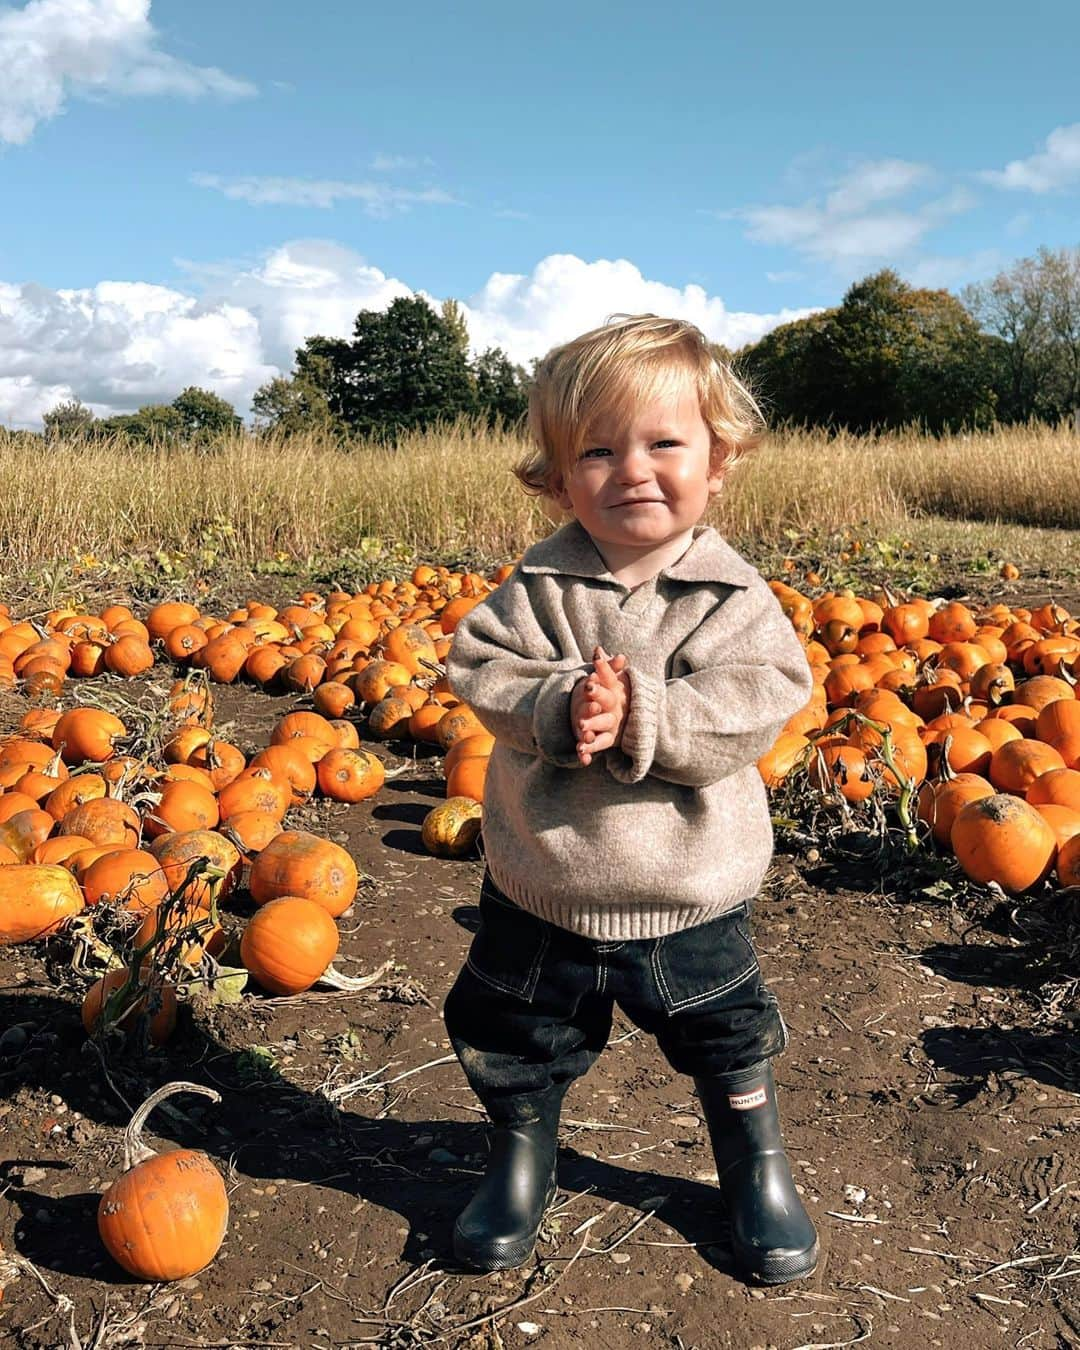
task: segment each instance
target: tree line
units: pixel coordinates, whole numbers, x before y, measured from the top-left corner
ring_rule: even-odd
[[[1080,430],[1080,249],[1044,249],[961,293],[913,287],[891,270],[882,270],[851,285],[839,305],[776,328],[735,352],[714,348],[749,380],[772,422],[865,432],[918,424],[932,434],[1037,419],[1053,422],[1069,417]],[[467,324],[457,302],[448,299],[437,311],[421,297],[398,298],[384,311],[360,311],[351,338],[307,337],[289,374],[271,380],[256,391],[251,408],[256,430],[289,433],[315,432],[342,439],[365,438],[393,442],[403,433],[464,415],[480,416],[490,425],[518,426],[525,417],[531,373],[496,346],[470,358]],[[189,386],[171,404],[147,405],[134,413],[98,419],[77,398],[44,414],[45,440],[121,436],[136,442],[211,445],[243,425],[233,406],[210,391]]]

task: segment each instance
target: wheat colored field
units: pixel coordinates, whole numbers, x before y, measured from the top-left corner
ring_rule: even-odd
[[[277,438],[241,434],[202,452],[188,449],[146,450],[121,444],[61,443],[43,448],[40,442],[0,433],[0,564],[9,575],[54,560],[90,558],[109,562],[164,549],[182,554],[212,545],[215,559],[245,567],[267,560],[330,558],[372,537],[414,556],[433,560],[510,558],[552,527],[539,502],[523,493],[510,468],[527,446],[523,437],[463,421],[410,437],[393,449],[362,443],[346,447],[308,437]],[[772,435],[757,452],[733,471],[709,519],[759,561],[786,553],[785,539],[820,538],[842,530],[869,540],[899,534],[921,546],[973,557],[988,549],[996,556],[1038,557],[1042,566],[1076,572],[1075,530],[1080,527],[1080,439],[1065,427],[1026,426],[938,439],[909,432],[867,437],[785,432]]]

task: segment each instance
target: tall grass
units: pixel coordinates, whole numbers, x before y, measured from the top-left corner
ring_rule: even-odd
[[[72,442],[42,448],[41,442],[0,433],[0,562],[15,567],[91,554],[106,561],[156,549],[197,550],[211,537],[220,557],[247,564],[283,553],[301,559],[335,554],[370,534],[426,557],[510,557],[552,527],[540,503],[523,492],[509,469],[526,444],[520,437],[465,420],[404,439],[395,449],[365,443],[346,448],[308,436],[277,438],[237,434],[209,450],[139,449],[124,443]],[[1080,529],[1080,442],[1069,429],[1028,426],[937,439],[910,432],[864,437],[781,431],[731,475],[709,519],[731,539],[776,539],[785,527],[812,534],[852,526],[870,532],[896,530],[927,517],[991,524],[1001,522],[1057,529]]]

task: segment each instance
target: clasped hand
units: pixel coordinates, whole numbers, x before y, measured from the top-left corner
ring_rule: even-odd
[[[592,673],[584,677],[575,685],[571,695],[570,715],[579,760],[585,767],[590,764],[593,756],[620,743],[630,703],[630,684],[625,655],[607,656],[602,647],[598,646],[594,649]]]

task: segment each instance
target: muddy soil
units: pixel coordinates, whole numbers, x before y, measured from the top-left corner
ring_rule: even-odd
[[[791,1048],[776,1064],[789,1157],[821,1238],[821,1264],[811,1279],[778,1289],[751,1289],[734,1277],[706,1131],[689,1080],[672,1072],[651,1041],[618,1016],[606,1054],[568,1096],[560,1138],[560,1189],[529,1267],[483,1277],[455,1267],[450,1229],[483,1169],[484,1122],[446,1042],[439,1010],[475,929],[481,862],[434,860],[420,847],[419,822],[444,791],[436,759],[397,743],[376,746],[387,762],[411,767],[365,805],[309,807],[292,818],[347,845],[365,874],[354,909],[342,919],[341,970],[360,975],[393,956],[397,968],[386,986],[357,994],[319,993],[278,1000],[250,990],[237,1005],[183,1009],[179,1032],[165,1050],[100,1058],[80,1027],[79,1002],[87,981],[71,974],[59,943],[0,951],[0,1029],[19,1028],[0,1043],[0,1247],[34,1263],[6,1286],[0,1308],[0,1338],[9,1346],[525,1347],[817,1348],[866,1343],[884,1347],[1080,1347],[1080,1051],[1066,1008],[1048,1010],[1034,970],[1039,953],[1017,936],[1005,910],[972,915],[935,898],[899,903],[891,885],[779,850],[753,916],[761,960],[791,1028]],[[94,1218],[100,1192],[121,1167],[121,1132],[131,1108],[159,1083],[190,1079],[219,1089],[221,1104],[179,1096],[152,1116],[148,1136],[157,1146],[206,1148],[227,1178],[232,1216],[223,1249],[208,1269],[175,1285],[145,1286],[125,1276],[99,1245]],[[229,688],[219,698],[219,718],[247,751],[260,746],[291,701]],[[242,894],[226,919],[235,932],[251,909]]]

